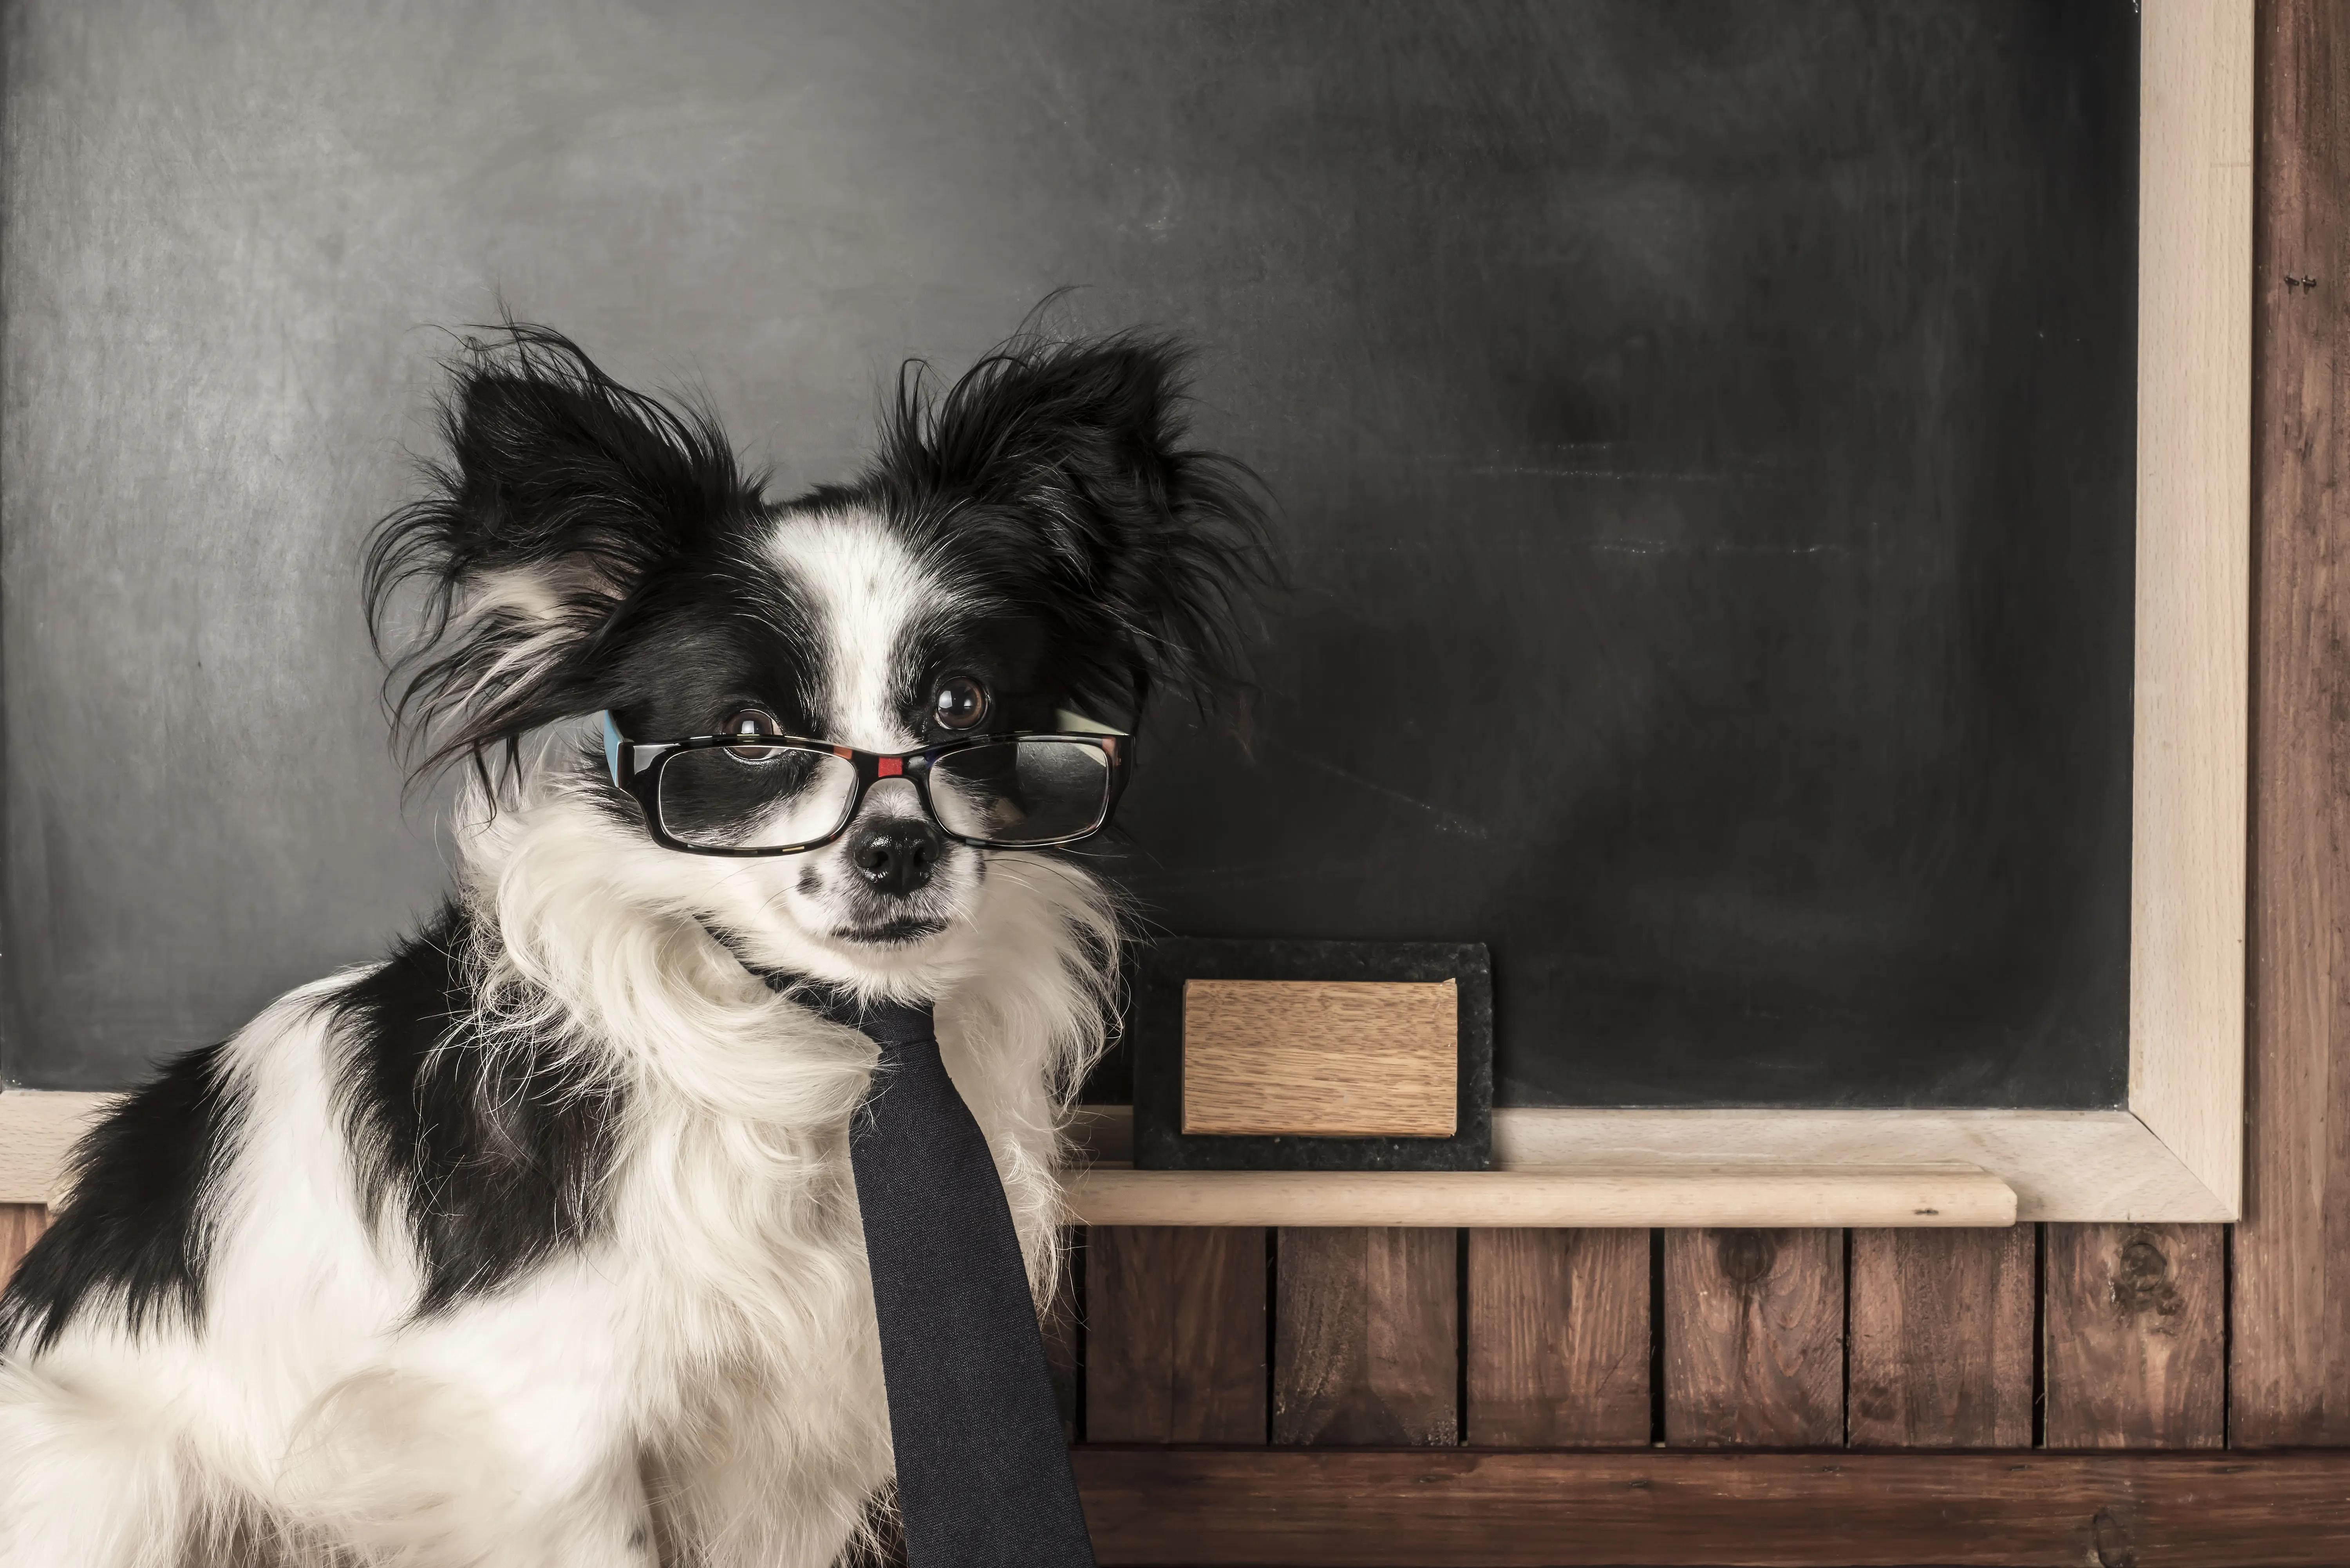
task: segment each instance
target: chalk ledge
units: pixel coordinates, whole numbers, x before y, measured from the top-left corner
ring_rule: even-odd
[[[2007,1182],[1973,1163],[1946,1158],[1912,1162],[1862,1158],[1708,1158],[1650,1152],[1644,1158],[1562,1147],[1549,1159],[1527,1162],[1504,1157],[1504,1168],[1487,1171],[1172,1171],[1132,1169],[1130,1117],[1123,1106],[1082,1107],[1074,1130],[1090,1162],[1064,1179],[1074,1222],[1100,1225],[1528,1227],[2006,1227],[2018,1219],[2018,1196]]]
[[[1776,1166],[1742,1164],[1467,1172],[1307,1172],[1149,1171],[1103,1165],[1070,1173],[1066,1181],[1073,1222],[1096,1225],[1532,1227],[2006,1227],[2015,1222],[2018,1201],[2012,1187],[1979,1167],[1959,1164],[1912,1166]]]
[[[1495,1170],[1488,1172],[1284,1173],[1133,1171],[1128,1108],[1096,1106],[1080,1111],[1076,1130],[1085,1153],[1066,1179],[1075,1221],[1097,1224],[1541,1226],[1999,1226],[2020,1221],[2225,1221],[2236,1216],[2131,1112],[1498,1111]],[[12,1090],[0,1094],[0,1203],[43,1203],[61,1196],[65,1154],[109,1095]]]

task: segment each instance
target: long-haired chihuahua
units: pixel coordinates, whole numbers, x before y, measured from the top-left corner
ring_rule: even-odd
[[[1058,1148],[1074,1089],[1103,1038],[1119,932],[1114,897],[1069,849],[1107,825],[1154,691],[1214,707],[1243,689],[1242,628],[1273,561],[1254,484],[1235,462],[1186,447],[1177,348],[1139,334],[1074,342],[1015,337],[941,392],[907,374],[863,475],[776,504],[705,413],[627,389],[555,332],[513,326],[459,358],[422,497],[379,525],[367,554],[366,602],[380,646],[422,606],[386,692],[423,763],[463,768],[456,888],[439,915],[386,960],[294,991],[227,1040],[172,1060],[78,1145],[69,1201],[0,1298],[0,1562],[26,1568],[164,1568],[186,1563],[824,1567],[863,1538],[892,1471],[881,1369],[847,1140],[876,1049],[764,980],[795,975],[876,996],[935,999],[945,1062],[992,1145],[1040,1300],[1055,1274]]]

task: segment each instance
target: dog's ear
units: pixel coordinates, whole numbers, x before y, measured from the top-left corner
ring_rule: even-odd
[[[1005,561],[1006,577],[1028,576],[1041,565],[1047,591],[1032,606],[1074,651],[1075,697],[1099,715],[1137,722],[1154,687],[1174,691],[1211,716],[1235,720],[1250,691],[1244,659],[1261,600],[1283,580],[1254,475],[1235,461],[1186,445],[1182,348],[1166,338],[1127,334],[1071,343],[1022,337],[993,351],[935,401],[926,395],[918,366],[904,375],[875,482],[962,542]]]
[[[493,746],[511,753],[528,731],[594,704],[582,684],[583,658],[620,604],[651,573],[723,524],[759,509],[759,478],[741,475],[724,437],[703,411],[674,408],[615,383],[570,341],[546,328],[509,324],[492,345],[470,340],[441,409],[447,459],[421,464],[426,493],[380,523],[369,542],[364,582],[369,628],[380,650],[403,584],[422,587],[421,632],[393,662],[385,691],[395,723],[422,754],[420,774],[462,753],[480,764]]]

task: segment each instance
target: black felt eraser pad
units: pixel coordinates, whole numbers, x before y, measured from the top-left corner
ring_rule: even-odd
[[[1491,1166],[1493,1023],[1490,959],[1485,946],[1472,943],[1408,943],[1166,938],[1138,949],[1129,973],[1125,1028],[1134,1076],[1134,1161],[1139,1169],[1480,1170]],[[1184,984],[1191,980],[1328,981],[1454,982],[1459,990],[1457,1133],[1451,1137],[1187,1134],[1183,1132]]]

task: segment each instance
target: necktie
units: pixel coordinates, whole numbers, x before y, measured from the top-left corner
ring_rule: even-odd
[[[1016,1232],[994,1163],[983,1133],[943,1068],[930,1005],[860,1004],[853,997],[786,976],[766,975],[767,985],[870,1037],[881,1051],[871,1086],[852,1124],[850,1153],[872,1277],[909,1568],[1094,1568],[1095,1561],[1066,1450]]]

